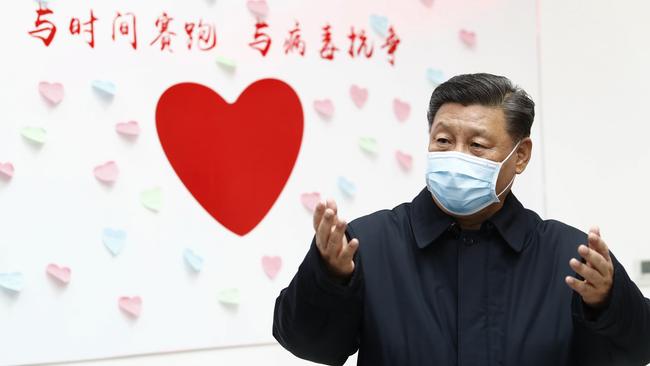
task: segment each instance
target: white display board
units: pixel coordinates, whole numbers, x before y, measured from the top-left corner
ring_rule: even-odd
[[[426,109],[435,83],[462,72],[488,72],[506,75],[536,98],[538,77],[535,0],[331,1],[268,0],[266,16],[263,3],[239,1],[115,1],[49,0],[46,5],[33,1],[12,2],[0,17],[0,37],[3,49],[0,78],[0,284],[20,290],[0,289],[0,365],[56,362],[273,342],[271,327],[275,297],[291,280],[312,238],[311,214],[301,201],[302,194],[315,192],[338,201],[342,217],[350,219],[412,199],[423,187],[427,139]],[[243,236],[232,232],[208,213],[191,194],[168,160],[156,129],[156,107],[163,92],[175,84],[189,82],[205,85],[231,104],[252,82],[268,78],[281,80],[297,92],[304,118],[298,153],[286,183],[263,220]],[[543,178],[538,121],[534,129],[534,157],[526,172],[516,180],[514,190],[525,205],[543,214]],[[283,123],[262,108],[237,137],[237,146],[249,145],[260,123]],[[272,41],[266,57],[253,46],[257,16],[263,16],[269,27],[261,29]],[[297,49],[285,54],[285,41],[298,22],[305,50],[302,56]],[[330,26],[332,44],[339,49],[332,60],[322,58],[324,26]],[[136,317],[119,307],[120,297],[140,297],[141,307]],[[50,264],[71,269],[67,285],[45,271]],[[391,25],[399,41],[392,66],[385,42]],[[137,47],[132,46],[128,25],[120,27],[131,13],[136,17]],[[115,131],[136,120],[141,131],[135,139]],[[169,17],[170,44],[158,37],[163,12]],[[355,104],[350,90],[354,84],[368,93],[364,103]],[[189,249],[203,261],[199,272],[192,268],[184,254]],[[374,53],[369,57],[358,50],[362,29]],[[213,189],[236,189],[238,182],[222,176]],[[398,150],[413,157],[410,168],[401,166],[395,154]],[[329,100],[334,108],[329,118],[313,104]],[[190,144],[211,142],[199,128]],[[195,23],[193,44],[189,50],[186,23]],[[58,28],[50,44],[46,44],[48,21]],[[354,58],[348,54],[351,27],[356,34]],[[354,184],[353,195],[342,192],[340,178]],[[91,11],[94,18],[94,48],[88,42]],[[260,165],[274,156],[272,143],[266,153],[260,154]],[[276,277],[264,271],[280,260],[282,264]],[[269,177],[261,173],[255,179],[258,186],[267,184]],[[211,49],[209,24],[216,30],[216,44]],[[36,24],[38,7],[51,10]],[[113,184],[100,181],[114,178],[112,161],[120,170]],[[40,82],[61,83],[64,97],[57,98],[57,86]],[[263,167],[252,164],[241,169],[264,171]],[[222,151],[230,162],[241,156]],[[206,158],[203,169],[214,169]]]

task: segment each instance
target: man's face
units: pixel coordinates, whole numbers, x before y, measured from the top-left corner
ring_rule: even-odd
[[[455,151],[499,162],[503,161],[516,145],[517,141],[514,141],[506,129],[506,120],[503,110],[498,107],[490,107],[479,105],[464,106],[456,103],[445,103],[440,107],[435,116],[430,133],[428,151]],[[525,138],[515,152],[503,165],[497,181],[496,189],[497,194],[506,188],[515,175],[523,172],[529,160],[532,144],[529,138]]]

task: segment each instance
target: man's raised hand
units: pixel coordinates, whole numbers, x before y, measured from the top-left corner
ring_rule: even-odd
[[[347,227],[347,223],[338,217],[336,202],[333,200],[327,200],[326,204],[321,202],[315,208],[313,219],[313,225],[316,232],[316,245],[331,274],[336,277],[343,279],[349,278],[353,273],[355,266],[353,259],[356,252],[359,246],[359,241],[355,238],[348,242],[345,233]]]

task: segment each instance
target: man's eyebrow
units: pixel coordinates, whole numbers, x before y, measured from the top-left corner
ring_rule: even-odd
[[[491,136],[490,130],[484,127],[468,126],[466,128],[477,134]],[[448,129],[449,127],[448,123],[444,120],[443,120],[436,122],[436,126],[438,126],[442,128]]]

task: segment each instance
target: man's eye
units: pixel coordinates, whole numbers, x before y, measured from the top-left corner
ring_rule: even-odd
[[[484,146],[478,143],[474,142],[472,144],[471,142],[471,147],[474,148],[480,148],[480,149],[484,148]]]
[[[436,141],[440,144],[445,144],[449,143],[449,140],[445,138],[437,138],[438,139]]]

